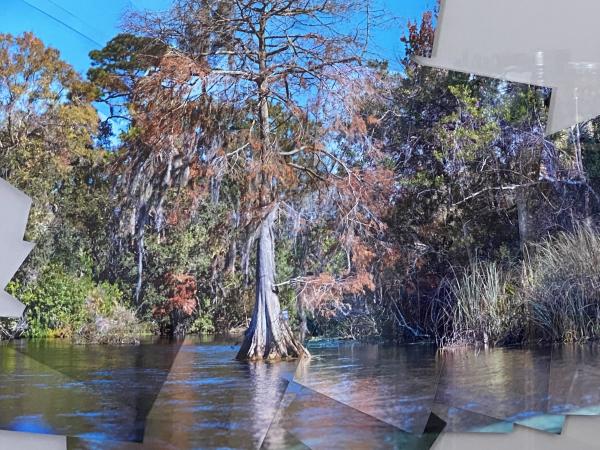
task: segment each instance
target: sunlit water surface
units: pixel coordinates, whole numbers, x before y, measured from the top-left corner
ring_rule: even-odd
[[[460,350],[441,352],[428,345],[394,346],[333,341],[312,343],[310,360],[269,363],[242,363],[234,360],[238,347],[235,339],[210,337],[181,341],[149,340],[138,346],[76,346],[64,341],[21,341],[0,344],[0,429],[68,435],[70,448],[87,449],[306,448],[392,448],[429,449],[438,430],[432,429],[432,411],[446,422],[445,431],[510,432],[514,422],[551,432],[559,432],[566,414],[600,414],[600,350],[596,345],[551,347],[528,349]]]

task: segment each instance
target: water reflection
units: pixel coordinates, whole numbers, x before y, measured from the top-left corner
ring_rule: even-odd
[[[500,349],[476,351],[469,349],[462,349],[444,353],[444,368],[436,398],[436,402],[502,420],[513,422],[546,413],[548,404],[548,392],[551,355],[551,348],[537,348],[533,349]]]
[[[2,406],[0,410],[0,427],[7,430],[46,433],[85,435],[91,433],[100,438],[107,438],[129,440],[138,428],[135,423],[136,411],[133,407],[119,403],[121,416],[121,420],[112,414],[113,406],[89,386],[50,369],[46,366],[3,345],[0,349],[0,397]]]
[[[306,387],[293,383],[289,400],[280,411],[269,432],[263,446],[268,449],[278,449],[291,447],[298,448],[306,446],[312,449],[370,449],[374,448],[423,450],[429,449],[435,440],[437,434],[418,435],[405,432],[389,424],[379,420],[367,414]]]
[[[64,343],[38,344],[27,350],[14,345],[0,345],[0,428],[12,430],[71,435],[69,449],[119,449],[278,448],[400,448],[429,449],[438,432],[423,433],[433,411],[446,422],[446,431],[511,432],[514,421],[549,431],[559,431],[565,413],[600,413],[600,394],[595,390],[600,377],[599,347],[585,346],[528,349],[464,350],[440,353],[428,346],[396,347],[339,342],[329,342],[311,346],[312,359],[300,362],[264,363],[241,363],[234,360],[237,348],[229,339],[193,339],[179,344],[148,344],[148,348],[74,348]],[[177,355],[165,372],[165,362],[173,353]],[[164,384],[152,384],[164,373]]]
[[[297,374],[297,381],[301,384],[407,432],[421,433],[425,428],[436,393],[441,369],[441,361],[435,348],[430,346],[418,345],[403,347],[353,343],[333,343],[312,349],[315,358],[304,362]]]
[[[554,413],[561,414],[596,415],[600,415],[600,391],[598,387],[600,383],[600,346],[596,344],[581,345],[569,344],[571,345],[557,346],[552,349],[552,363],[550,372],[549,393],[549,410]]]
[[[296,367],[296,362],[268,363],[241,363],[234,360],[236,348],[226,341],[216,341],[208,343],[200,343],[196,340],[189,340],[181,349],[170,374],[148,418],[145,446],[158,449],[201,448],[259,448],[265,437]]]
[[[145,421],[155,399],[168,375],[180,344],[176,342],[152,339],[138,346],[116,347],[94,345],[86,346],[77,346],[61,340],[19,341],[0,346],[0,400],[11,409],[2,408],[0,415],[0,427],[12,430],[21,430],[25,427],[32,431],[82,436],[97,439],[113,439],[142,442],[144,435]]]

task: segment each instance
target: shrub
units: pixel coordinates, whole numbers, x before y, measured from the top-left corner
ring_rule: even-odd
[[[88,319],[77,331],[74,336],[74,342],[82,344],[109,344],[113,345],[132,344],[138,344],[140,336],[149,332],[149,328],[141,323],[136,316],[134,311],[122,305],[118,304],[107,314],[100,314],[100,312],[95,310],[91,311]]]
[[[23,287],[17,282],[12,282],[7,289],[11,294],[17,296],[26,306],[26,316],[27,327],[24,333],[26,337],[38,338],[43,337],[72,337],[74,330],[86,319],[83,307],[88,295],[94,285],[93,281],[87,276],[79,277],[66,273],[62,267],[53,265],[48,267],[34,283]]]
[[[17,280],[8,286],[8,291],[19,298],[26,306],[25,320],[27,324],[22,333],[23,336],[35,338],[50,337],[67,337],[79,342],[112,343],[135,343],[139,335],[147,330],[140,325],[135,313],[123,305],[123,294],[117,286],[104,282],[97,285],[89,273],[80,275],[69,274],[60,265],[49,265],[34,283],[22,287]]]
[[[200,300],[200,307],[197,316],[190,326],[189,333],[194,334],[211,334],[215,332],[215,328],[213,320],[214,314],[213,308],[211,304],[211,300],[209,298],[205,298]]]

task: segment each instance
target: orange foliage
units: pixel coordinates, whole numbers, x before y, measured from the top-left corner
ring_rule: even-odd
[[[349,295],[361,295],[366,293],[367,291],[375,289],[375,284],[372,273],[362,271],[342,278],[336,278],[332,275],[328,273],[322,273],[316,276],[306,277],[301,280],[302,286],[300,293],[304,306],[308,309],[325,317],[333,317],[339,310],[343,311],[347,307],[343,302],[344,296]]]
[[[197,283],[195,277],[190,275],[169,273],[166,277],[166,283],[169,287],[168,296],[168,300],[162,305],[154,308],[153,313],[154,317],[163,317],[168,315],[174,311],[180,311],[189,316],[196,310],[197,304],[196,294],[197,290]]]
[[[392,209],[395,187],[393,171],[375,166],[368,167],[362,170],[350,169],[347,177],[332,177],[328,180],[335,191],[327,191],[323,196],[334,201],[336,213],[330,223],[333,232],[339,236],[337,251],[343,251],[348,255],[349,265],[344,273],[337,276],[327,273],[297,279],[301,300],[307,309],[325,316],[331,316],[348,307],[344,300],[345,296],[364,295],[375,290],[376,286],[375,278],[383,269],[394,267],[400,257],[400,253],[396,247],[385,240],[389,238],[385,221]]]

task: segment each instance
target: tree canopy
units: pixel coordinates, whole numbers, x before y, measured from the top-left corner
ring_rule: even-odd
[[[598,209],[598,128],[595,120],[545,139],[544,132],[550,90],[418,66],[411,57],[431,54],[436,11],[428,12],[397,37],[405,47],[399,72],[392,71],[384,57],[373,59],[369,39],[379,14],[367,0],[176,0],[167,12],[131,12],[120,35],[89,55],[92,62],[86,80],[32,34],[0,36],[0,175],[35,198],[27,238],[39,244],[10,288],[28,304],[26,321],[2,326],[7,335],[89,335],[98,318],[118,314],[161,333],[222,332],[247,328],[239,359],[296,357],[308,353],[302,344],[306,335],[381,336],[403,341],[425,339],[446,342],[460,338],[504,341],[525,339],[524,325],[473,332],[488,320],[467,321],[463,285],[482,278],[481,267],[511,273],[504,295],[520,308],[531,293],[530,280],[514,275],[532,258],[534,245],[561,232],[595,226]]]

